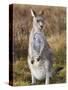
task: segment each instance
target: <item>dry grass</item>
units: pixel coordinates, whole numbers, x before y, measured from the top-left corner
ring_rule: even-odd
[[[53,50],[57,52],[59,49],[66,47],[66,32],[64,32],[61,34],[52,35],[52,36],[48,38],[48,41]]]
[[[14,51],[13,49],[15,59],[15,63],[13,63],[13,84],[14,86],[29,85],[31,84],[31,76],[27,61],[27,57],[28,53],[27,51],[28,49],[28,45],[29,33],[32,27],[32,18],[30,12],[31,7],[33,9],[34,9],[38,14],[40,10],[43,10],[44,12],[43,17],[44,15],[45,23],[44,28],[44,33],[47,38],[48,42],[52,49],[54,54],[55,59],[54,62],[54,68],[63,66],[64,69],[59,73],[56,74],[58,75],[53,76],[50,81],[51,85],[53,83],[64,83],[66,80],[66,8],[64,7],[57,7],[41,6],[25,5],[13,5],[13,35]],[[42,84],[45,82],[43,81],[41,82],[37,82],[37,84]]]
[[[48,41],[51,46],[52,46],[54,53],[55,57],[55,61],[53,67],[55,68],[59,67],[63,67],[63,70],[60,71],[60,73],[58,73],[51,78],[50,82],[51,84],[56,83],[64,83],[66,79],[66,53],[65,44],[66,46],[65,41],[65,35],[64,34],[66,33],[61,34],[63,35],[57,36],[53,36],[53,38],[48,38]],[[14,86],[23,85],[30,85],[31,83],[31,76],[27,61],[27,58],[21,58],[21,60],[16,61],[16,62],[13,67],[14,67],[13,70],[14,68],[13,76],[14,74],[14,79],[13,84]],[[44,84],[44,81],[40,82],[37,82],[37,84]]]

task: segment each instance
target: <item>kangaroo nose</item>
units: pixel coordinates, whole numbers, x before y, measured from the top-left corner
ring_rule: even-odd
[[[41,25],[41,28],[43,28],[43,25]]]
[[[31,64],[35,63],[34,62],[34,60],[31,60]]]

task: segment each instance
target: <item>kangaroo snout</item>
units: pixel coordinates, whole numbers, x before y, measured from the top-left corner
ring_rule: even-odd
[[[42,28],[43,28],[43,25],[39,26]]]

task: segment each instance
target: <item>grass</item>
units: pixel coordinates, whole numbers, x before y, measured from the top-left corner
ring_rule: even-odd
[[[53,67],[55,68],[59,67],[63,67],[63,68],[60,72],[53,76],[50,80],[50,84],[61,83],[65,83],[66,79],[66,8],[64,7],[54,7],[46,6],[45,8],[45,6],[23,5],[15,5],[17,4],[13,5],[13,40],[14,48],[13,52],[14,50],[15,62],[13,64],[13,85],[16,86],[20,86],[31,85],[31,75],[28,65],[27,60],[27,56],[28,52],[27,54],[28,45],[29,33],[32,27],[32,19],[30,11],[31,8],[37,12],[38,14],[41,9],[42,11],[43,9],[44,13],[43,15],[45,20],[44,27],[45,28],[44,33],[47,38],[48,42],[51,47],[53,51],[54,57],[54,62]],[[44,84],[44,81],[37,81],[37,84]],[[11,29],[11,23],[9,24],[10,26],[10,31]]]
[[[54,36],[54,38],[50,38],[50,40],[48,37],[48,41],[50,44],[52,48],[53,46],[54,57],[55,55],[55,60],[53,66],[55,68],[59,67],[63,67],[63,68],[60,72],[55,75],[53,75],[53,76],[50,80],[50,84],[61,83],[65,83],[66,79],[66,51],[65,42],[65,38],[64,36],[63,38],[64,34],[61,34],[61,35],[57,37],[58,36]],[[27,61],[27,57],[23,58],[20,58],[20,60],[17,60],[16,63],[13,64],[13,85],[16,86],[23,86],[27,85],[25,86],[31,85],[31,76]],[[37,81],[37,84],[44,84],[44,81]]]
[[[23,85],[21,84],[25,85],[28,85],[30,81],[31,77],[30,79],[30,73],[27,62],[24,58],[24,61],[23,59],[18,61],[13,65],[13,81],[14,79],[13,84],[14,86],[19,85]]]

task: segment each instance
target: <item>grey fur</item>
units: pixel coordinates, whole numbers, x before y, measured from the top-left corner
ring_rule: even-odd
[[[44,35],[43,28],[44,24],[44,20],[42,16],[40,15],[36,15],[34,11],[32,9],[31,12],[33,19],[33,27],[31,33],[30,31],[29,41],[28,56],[28,64],[31,72],[32,80],[32,84],[36,84],[36,79],[39,80],[45,79],[45,84],[49,84],[49,79],[52,73],[51,69],[52,71],[52,62],[53,58],[52,51],[47,41],[45,36]]]

